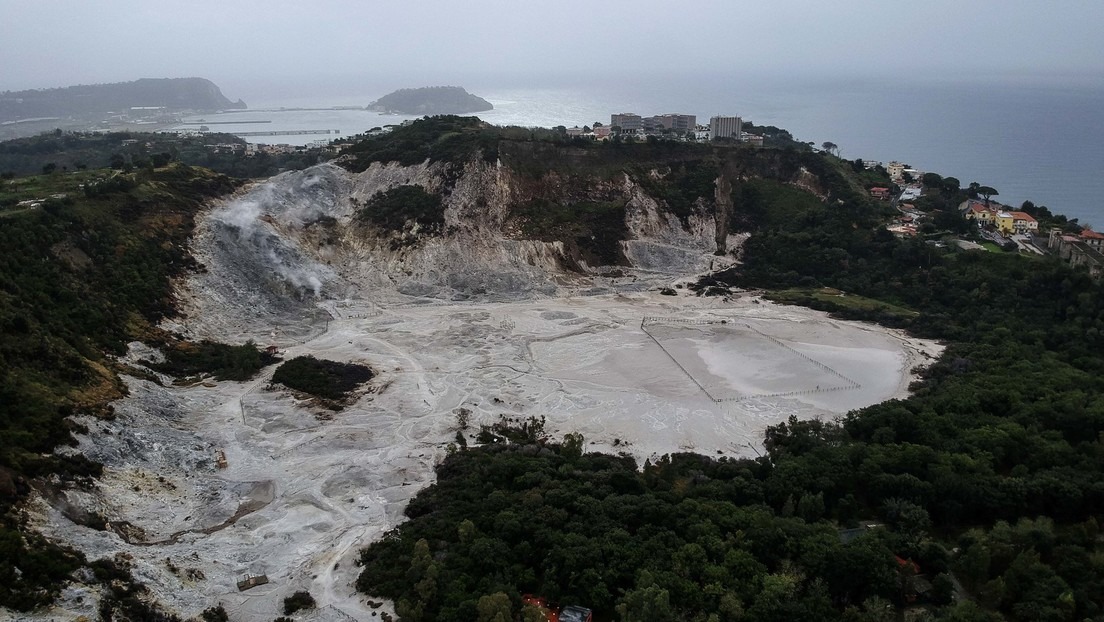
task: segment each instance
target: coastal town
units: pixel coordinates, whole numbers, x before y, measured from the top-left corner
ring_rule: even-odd
[[[963,249],[1021,253],[1029,255],[1054,255],[1074,267],[1083,266],[1096,279],[1104,274],[1104,234],[1094,231],[1091,226],[1051,214],[1047,208],[1036,206],[1028,200],[1018,208],[992,200],[997,190],[974,183],[966,189],[970,197],[956,205],[956,213],[968,226],[955,232],[962,235],[954,237],[953,243]],[[937,197],[947,188],[945,181],[953,180],[953,186],[957,189],[958,180],[920,171],[896,160],[884,165],[880,162],[865,160],[861,162],[867,170],[885,170],[893,186],[870,186],[867,191],[872,198],[890,203],[898,213],[885,228],[898,237],[923,237],[933,244],[946,245],[945,217],[941,223],[935,223],[939,211],[928,198]]]

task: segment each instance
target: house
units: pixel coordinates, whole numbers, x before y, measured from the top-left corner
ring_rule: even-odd
[[[1104,254],[1081,242],[1076,242],[1071,245],[1069,260],[1069,264],[1072,268],[1081,266],[1085,267],[1093,278],[1100,278],[1104,273]]]
[[[887,231],[892,233],[898,237],[912,237],[917,235],[918,231],[917,226],[912,223],[900,223],[902,224],[891,225],[886,227]]]
[[[910,166],[896,161],[891,161],[886,167],[887,172],[892,180],[899,181],[903,178],[903,171]]]
[[[259,575],[247,575],[237,582],[238,591],[245,591],[251,588],[270,583],[266,574],[261,574]]]
[[[968,202],[968,207],[964,216],[968,219],[977,221],[979,225],[992,225],[994,221],[995,212],[987,208],[982,203]]]
[[[1059,229],[1055,228],[1050,231],[1047,247],[1050,252],[1055,253],[1072,267],[1084,266],[1093,278],[1099,278],[1104,275],[1104,255],[1098,247],[1094,247],[1088,243],[1084,237],[1085,231],[1078,235],[1065,234]],[[1096,239],[1094,236],[1088,239]]]
[[[583,129],[577,126],[565,129],[567,136],[572,137],[581,137],[584,133]]]
[[[1022,234],[1027,233],[1035,233],[1038,229],[1038,224],[1037,220],[1027,213],[1019,211],[1010,212],[1012,219],[1012,231]]]
[[[992,224],[1004,235],[1033,233],[1038,231],[1038,221],[1030,215],[1024,212],[999,210],[994,212],[990,210],[992,217]],[[971,209],[971,213],[976,213],[976,204]]]
[[[873,187],[869,189],[870,195],[874,198],[881,200],[888,200],[891,195],[891,189],[884,187]]]
[[[1088,246],[1099,251],[1104,251],[1104,234],[1088,229],[1083,229],[1079,235],[1080,240]]]

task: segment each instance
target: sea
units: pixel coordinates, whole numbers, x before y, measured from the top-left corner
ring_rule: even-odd
[[[1017,207],[1028,200],[1079,221],[1104,227],[1104,79],[1018,78],[975,80],[912,79],[907,74],[879,79],[833,79],[742,76],[620,79],[608,76],[509,83],[486,79],[464,83],[467,90],[490,101],[495,109],[476,115],[494,124],[544,127],[607,124],[612,113],[633,112],[643,115],[670,113],[696,114],[703,125],[714,115],[738,115],[759,125],[774,125],[788,130],[799,140],[820,145],[827,140],[838,145],[842,158],[904,162],[920,170],[958,178],[964,186],[974,181],[998,189],[1000,202]],[[293,87],[260,89],[249,102],[250,110],[202,116],[212,130],[235,132],[303,130],[336,130],[340,133],[246,137],[250,142],[304,144],[358,133],[415,117],[381,114],[360,109],[331,109],[342,106],[362,107],[392,90],[391,85],[375,87],[367,80],[353,89],[313,89],[305,96]]]

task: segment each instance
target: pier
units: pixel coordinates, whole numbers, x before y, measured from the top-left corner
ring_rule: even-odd
[[[300,135],[323,134],[341,134],[340,130],[336,129],[314,129],[312,130],[289,130],[267,131],[233,132],[227,132],[239,137],[264,136],[279,136]]]
[[[255,124],[263,124],[272,123],[272,120],[240,120],[238,121],[204,121],[182,122],[181,125],[192,125],[199,126],[206,125]]]

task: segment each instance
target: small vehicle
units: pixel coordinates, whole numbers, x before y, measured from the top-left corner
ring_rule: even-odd
[[[593,622],[592,610],[576,605],[570,605],[565,607],[560,611],[559,618],[559,622]]]

